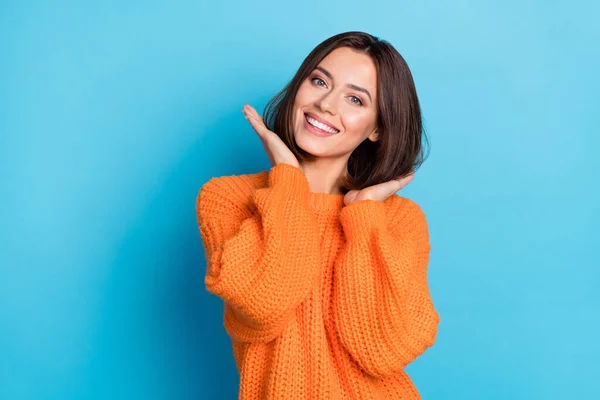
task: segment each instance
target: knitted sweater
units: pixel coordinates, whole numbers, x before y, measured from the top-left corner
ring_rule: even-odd
[[[307,179],[301,170],[291,165],[282,163],[257,174],[212,178],[200,189],[196,201],[197,218],[207,260],[206,289],[224,300],[224,328],[232,340],[233,354],[240,377],[239,400],[272,399],[298,400],[333,399],[420,399],[419,394],[403,368],[435,342],[439,320],[427,286],[427,268],[430,246],[426,219],[419,205],[395,194],[384,201],[362,200],[344,206],[343,195],[310,192]]]

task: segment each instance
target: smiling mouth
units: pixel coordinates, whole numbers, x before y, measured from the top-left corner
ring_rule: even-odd
[[[305,118],[308,123],[313,127],[325,133],[332,134],[340,133],[338,132],[340,131],[320,122],[306,114],[305,113]]]

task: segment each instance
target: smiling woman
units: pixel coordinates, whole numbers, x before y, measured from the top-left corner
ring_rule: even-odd
[[[415,202],[395,194],[413,179],[413,172],[423,160],[422,134],[420,110],[411,74],[401,55],[387,42],[362,32],[347,32],[325,40],[310,53],[290,83],[267,104],[264,121],[249,104],[242,109],[260,139],[273,166],[268,172],[211,178],[197,195],[196,211],[207,259],[206,289],[224,300],[224,325],[233,342],[233,354],[240,374],[239,399],[417,399],[421,396],[403,369],[435,342],[439,320],[428,290],[427,273],[430,245],[425,214]]]
[[[294,139],[299,148],[313,157],[348,157],[357,146],[366,139],[374,142],[378,140],[377,126],[377,103],[372,101],[369,90],[377,95],[377,79],[376,68],[370,56],[346,47],[340,47],[328,54],[300,86],[296,95],[293,110]],[[321,137],[332,137],[329,141],[315,140],[314,135]],[[368,89],[352,83],[352,79]]]
[[[411,72],[405,60],[392,45],[371,35],[360,32],[349,32],[331,37],[320,44],[308,55],[289,84],[270,101],[265,109],[264,120],[269,129],[279,135],[298,159],[309,163],[320,157],[340,157],[340,163],[347,166],[340,178],[341,192],[359,189],[406,176],[417,170],[427,157],[427,137],[422,127],[420,106]],[[339,135],[334,136],[310,129],[308,117],[336,130]],[[316,140],[311,133],[331,139],[326,142]]]

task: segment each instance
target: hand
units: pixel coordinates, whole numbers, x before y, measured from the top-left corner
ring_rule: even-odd
[[[276,133],[269,130],[264,123],[262,118],[251,105],[245,105],[242,110],[246,118],[258,135],[262,142],[271,163],[274,166],[281,163],[285,163],[300,168],[298,160],[292,152]]]
[[[383,201],[394,194],[399,190],[408,185],[408,183],[414,179],[414,171],[411,174],[400,179],[393,180],[365,188],[361,190],[350,190],[344,197],[344,202],[346,206],[356,201],[363,200],[376,200]]]

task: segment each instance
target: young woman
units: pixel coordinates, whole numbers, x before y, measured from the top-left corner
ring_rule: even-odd
[[[424,137],[419,104],[411,74],[403,58],[389,43],[363,32],[346,32],[323,41],[307,57],[292,80],[266,107],[264,121],[250,105],[242,110],[261,141],[272,164],[271,170],[253,174],[212,178],[200,189],[195,206],[207,260],[206,289],[224,300],[224,327],[232,339],[234,359],[240,374],[239,399],[417,399],[421,397],[403,369],[435,342],[439,318],[431,299],[427,282],[427,268],[430,246],[425,215],[416,203],[395,193],[413,180],[415,170],[423,161]]]

